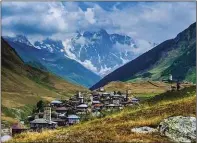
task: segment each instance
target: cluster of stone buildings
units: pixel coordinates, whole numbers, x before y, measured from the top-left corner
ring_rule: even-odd
[[[93,92],[91,98],[91,110],[92,112],[106,110],[106,111],[110,111],[114,109],[123,109],[123,107],[128,106],[129,106],[140,103],[138,99],[133,97],[134,98],[129,98],[128,93],[124,94],[119,93],[114,91],[115,92],[105,92],[102,88],[97,91],[98,92]]]
[[[135,98],[130,98],[129,99],[128,94],[122,94],[114,92],[110,93],[106,92],[101,88],[99,91],[93,92],[89,96],[85,96],[80,93],[80,92],[69,99],[67,100],[56,100],[52,101],[49,105],[44,108],[44,112],[37,113],[33,120],[30,121],[30,130],[37,131],[48,128],[49,129],[53,129],[59,126],[68,126],[79,123],[81,119],[82,116],[91,115],[99,115],[104,111],[111,111],[115,109],[117,110],[123,109],[123,107],[132,105],[134,104],[138,104],[139,100]],[[95,113],[99,113],[100,114],[95,114]]]
[[[79,123],[80,119],[80,117],[79,115],[83,113],[83,114],[87,114],[88,105],[84,103],[84,98],[81,94],[80,92],[76,95],[75,95],[68,100],[55,100],[51,102],[50,103],[49,105],[44,108],[44,112],[42,113],[38,113],[33,121],[30,121],[30,129],[37,130],[43,129],[44,128],[48,128],[53,129],[57,127],[58,126],[67,126]]]

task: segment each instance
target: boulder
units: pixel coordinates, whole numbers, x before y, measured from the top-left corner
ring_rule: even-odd
[[[13,138],[9,135],[3,135],[5,136],[1,136],[1,141],[2,143],[5,142],[9,141],[9,140]]]
[[[174,141],[177,142],[185,142],[183,143],[191,142],[195,142],[196,138],[196,118],[194,117],[174,116],[176,117],[170,117],[166,119],[165,119],[160,123],[158,127],[158,131],[159,131],[161,135],[164,135],[168,137]]]
[[[146,126],[142,127],[140,127],[131,129],[131,132],[140,133],[146,134],[149,133],[157,132],[159,130]]]

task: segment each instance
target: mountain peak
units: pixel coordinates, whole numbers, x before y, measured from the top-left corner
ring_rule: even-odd
[[[33,46],[29,41],[26,36],[22,35],[16,35],[15,37],[11,37],[7,36],[5,38],[13,42],[16,42],[28,45],[29,46]]]

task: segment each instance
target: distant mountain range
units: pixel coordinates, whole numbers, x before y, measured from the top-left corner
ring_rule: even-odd
[[[184,80],[192,82],[196,82],[196,23],[194,23],[187,28],[187,29],[180,33],[173,39],[167,40],[145,53],[128,63],[117,69],[111,73],[106,76],[93,86],[89,89],[93,90],[105,85],[112,81],[127,81],[150,80],[158,80],[167,79],[170,73],[171,75],[172,73],[173,79],[182,81]]]
[[[136,45],[136,44],[134,40],[130,37],[126,35],[114,34],[108,34],[105,29],[101,29],[95,32],[84,31],[86,32],[77,32],[75,36],[73,38],[64,40],[65,41],[55,41],[51,39],[46,39],[42,41],[36,41],[34,45],[35,45],[36,48],[41,49],[45,49],[52,53],[57,53],[61,55],[63,54],[69,58],[75,60],[93,72],[101,76],[102,76],[106,75],[122,65],[130,61],[135,57],[133,51],[137,48],[141,48]],[[154,43],[149,42],[150,46],[150,47],[155,46],[157,45]]]
[[[57,75],[62,77],[67,80],[71,81],[87,87],[90,87],[100,80],[104,76],[121,66],[130,61],[135,57],[134,52],[136,48],[139,48],[131,37],[125,35],[115,34],[108,34],[104,29],[100,29],[99,31],[93,32],[86,31],[82,33],[78,32],[76,34],[73,38],[64,40],[64,41],[59,40],[47,39],[40,41],[36,41],[32,44],[26,37],[22,35],[18,35],[14,37],[10,37],[6,36],[4,38],[17,52],[24,61],[29,64],[43,70],[47,70]],[[149,41],[150,47],[156,46],[156,44]]]
[[[30,43],[28,39],[24,36],[19,35],[15,37],[4,37],[5,40],[10,44],[12,48],[14,48],[21,58],[22,58],[24,62],[29,64],[37,68],[51,72],[57,75],[62,77],[66,80],[73,82],[73,83],[82,85],[86,87],[88,87],[92,86],[95,82],[99,81],[100,77],[91,71],[86,68],[82,65],[76,61],[69,58],[63,53],[59,52],[61,53],[51,52],[48,48],[42,48],[44,47],[39,48]],[[52,43],[56,44],[50,49],[54,50],[59,47],[58,42],[60,41],[54,41],[47,39],[45,40],[52,45]]]

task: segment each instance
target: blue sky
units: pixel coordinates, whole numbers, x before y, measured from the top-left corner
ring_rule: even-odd
[[[109,33],[115,33],[124,34],[132,37],[141,48],[141,52],[147,49],[147,42],[153,42],[160,43],[168,39],[173,38],[180,32],[196,21],[196,2],[62,2],[2,2],[2,31],[4,36],[6,35],[13,36],[11,35],[21,34],[26,35],[31,41],[40,40],[48,37],[53,39],[64,40],[73,36],[76,31],[95,31],[101,28],[106,30]]]

